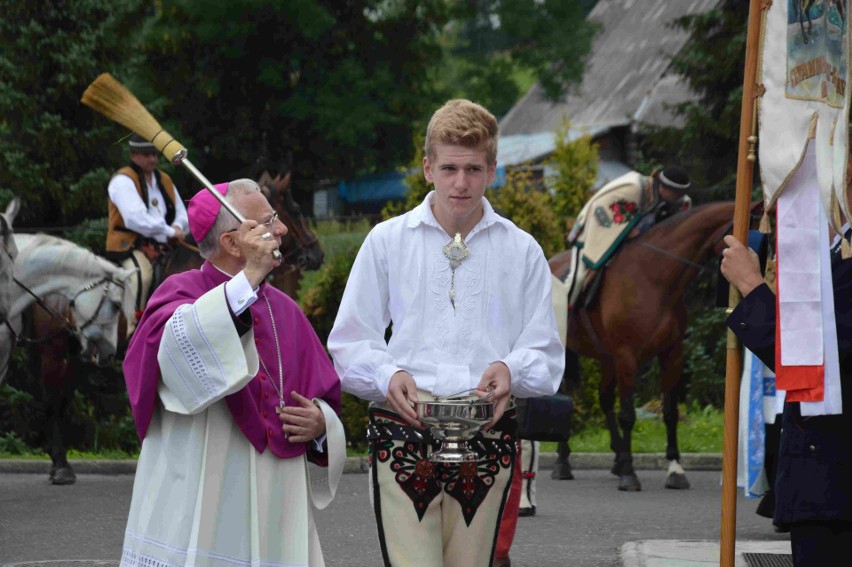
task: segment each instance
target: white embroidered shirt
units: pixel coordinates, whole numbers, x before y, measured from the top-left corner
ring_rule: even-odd
[[[476,387],[489,364],[501,360],[511,371],[511,393],[522,398],[553,394],[560,383],[564,366],[564,351],[558,335],[551,299],[551,275],[541,246],[528,234],[496,213],[484,197],[484,216],[465,238],[471,252],[455,271],[455,310],[449,299],[452,272],[442,247],[451,239],[434,217],[430,205],[433,192],[420,205],[403,215],[379,224],[369,233],[355,260],[328,343],[344,391],[370,401],[385,401],[391,376],[399,370],[411,372],[418,387],[435,395],[448,395]],[[392,334],[386,344],[385,331],[392,322]]]
[[[188,220],[186,208],[179,194],[177,187],[174,188],[175,194],[175,217],[172,226],[165,223],[166,207],[164,200],[164,193],[157,184],[156,177],[152,175],[152,183],[148,185],[148,203],[144,203],[138,192],[132,179],[126,175],[120,174],[113,176],[108,186],[109,197],[119,210],[127,228],[145,237],[152,238],[159,242],[164,243],[175,235],[174,225],[180,227],[183,232],[188,232]],[[145,183],[144,179],[139,181]]]

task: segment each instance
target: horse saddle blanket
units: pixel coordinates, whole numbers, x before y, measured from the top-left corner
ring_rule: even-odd
[[[649,181],[638,172],[629,172],[606,184],[591,197],[579,214],[569,238],[572,253],[569,272],[552,277],[553,296],[560,332],[564,342],[563,324],[567,329],[567,321],[563,315],[569,306],[575,305],[581,293],[590,282],[586,281],[588,271],[602,269],[615,253],[641,219],[641,211],[646,199],[644,191]]]
[[[647,179],[634,171],[620,177],[601,188],[586,204],[577,219],[579,228],[573,240],[574,245],[582,250],[582,263],[592,269],[598,269],[608,261],[641,218],[641,214],[645,205],[644,189]]]

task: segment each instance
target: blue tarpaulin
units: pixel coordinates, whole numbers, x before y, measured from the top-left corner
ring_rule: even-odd
[[[402,199],[407,188],[403,182],[405,176],[404,172],[394,170],[385,173],[363,176],[351,181],[343,181],[338,184],[339,197],[349,203],[377,201],[382,202],[392,200]]]

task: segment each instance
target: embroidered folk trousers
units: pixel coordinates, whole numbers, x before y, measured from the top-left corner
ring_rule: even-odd
[[[428,455],[439,446],[428,432],[408,426],[401,417],[386,406],[374,403],[369,410],[368,437],[370,441],[370,495],[374,510],[383,558],[386,566],[447,567],[489,567],[497,539],[500,518],[508,495],[515,464],[517,426],[514,407],[508,410],[494,428],[478,433],[471,445],[483,458],[477,462],[458,464],[432,463]],[[430,399],[429,395],[418,391],[421,400]]]

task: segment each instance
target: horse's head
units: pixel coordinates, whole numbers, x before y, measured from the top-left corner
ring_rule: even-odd
[[[259,184],[267,189],[269,193],[268,199],[273,208],[277,211],[281,220],[289,230],[282,240],[281,250],[284,260],[284,264],[306,270],[316,270],[321,266],[324,259],[324,254],[319,240],[311,230],[307,220],[298,204],[293,198],[290,189],[291,172],[279,173],[274,176],[268,171],[263,171],[257,178]]]
[[[70,297],[69,308],[72,322],[81,347],[80,357],[85,361],[104,366],[112,362],[117,353],[119,317],[122,315],[128,319],[133,316],[134,299],[130,287],[135,270],[115,267],[104,261],[105,272],[102,277],[87,284]]]
[[[11,288],[14,269],[14,261],[18,253],[12,229],[14,219],[20,209],[20,200],[16,197],[7,206],[5,213],[0,214],[0,322],[5,321],[9,315],[11,304]]]
[[[319,240],[311,230],[307,220],[301,211],[299,206],[288,193],[281,207],[277,208],[281,219],[288,228],[288,232],[282,240],[282,251],[285,263],[294,264],[304,270],[316,270],[323,264],[324,254]]]

